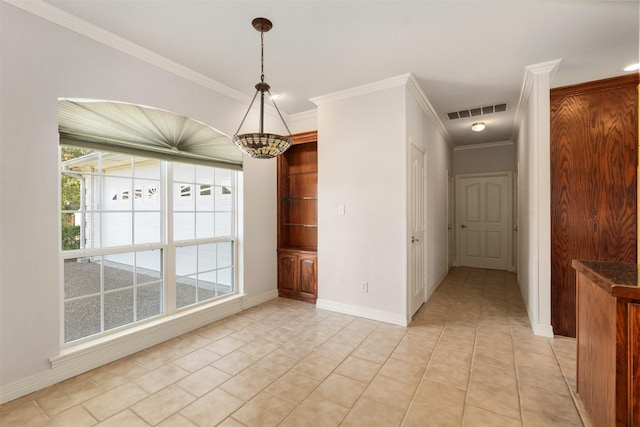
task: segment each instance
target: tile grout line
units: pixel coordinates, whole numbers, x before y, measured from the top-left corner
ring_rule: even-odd
[[[427,373],[432,361],[433,355],[437,349],[443,334],[445,328],[449,318],[451,317],[451,312],[445,322],[443,327],[440,331],[437,338],[436,342],[433,347],[433,349],[425,367],[424,371],[418,383],[403,417],[400,423],[400,426],[403,426],[409,413],[409,409],[413,406],[418,390],[425,380]],[[427,309],[426,304],[428,304],[428,300],[425,304],[424,309]],[[431,296],[433,297],[436,295],[437,291]],[[441,286],[445,284],[443,282]]]
[[[568,381],[564,366],[561,363],[554,345],[550,342],[551,347],[555,358],[560,368],[564,382],[569,390],[571,397],[580,418],[584,427],[591,427],[591,424],[586,415],[582,406],[581,402],[571,386]]]
[[[461,425],[464,425],[465,420],[467,413],[467,405],[470,395],[469,391],[471,380],[472,372],[471,374],[473,364],[475,357],[478,332],[478,321],[476,321],[476,329],[475,333],[473,346],[472,355],[469,368],[469,376],[467,380],[467,386],[465,392],[465,398],[463,407],[463,411],[461,421]],[[483,291],[486,284],[486,271],[485,276],[483,280]],[[465,280],[465,285],[468,278],[468,274]]]
[[[526,427],[526,420],[524,414],[524,406],[521,383],[520,379],[519,366],[517,362],[516,352],[516,348],[513,330],[513,317],[512,306],[510,302],[509,307],[509,328],[512,346],[512,351],[514,363],[514,367],[516,379],[516,383],[519,403],[520,407],[520,414],[522,426]]]

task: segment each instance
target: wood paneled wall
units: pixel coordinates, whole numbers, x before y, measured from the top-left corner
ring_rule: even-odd
[[[552,324],[555,334],[576,337],[576,277],[571,265],[571,259],[637,263],[637,173],[638,151],[638,74],[624,76],[551,90],[551,310]]]

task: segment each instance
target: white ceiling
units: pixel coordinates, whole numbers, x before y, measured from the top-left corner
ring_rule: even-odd
[[[411,72],[415,76],[456,145],[505,141],[511,138],[515,114],[526,66],[563,58],[551,86],[555,87],[622,75],[622,66],[638,61],[640,5],[637,1],[616,2],[574,1],[385,1],[317,1],[307,0],[271,1],[119,0],[45,0],[50,4],[138,44],[249,96],[253,96],[255,83],[259,82],[260,36],[250,25],[253,18],[263,16],[273,21],[274,28],[265,35],[265,80],[283,96],[277,101],[281,111],[291,114],[312,110],[316,106],[308,99]],[[478,134],[469,129],[475,118],[448,120],[447,112],[505,102],[509,105],[506,112],[483,116],[488,129]]]

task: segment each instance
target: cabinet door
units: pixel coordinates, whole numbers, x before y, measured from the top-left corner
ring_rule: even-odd
[[[298,258],[299,290],[302,297],[311,298],[315,299],[317,296],[317,256],[313,255],[300,255]]]
[[[278,289],[293,292],[297,291],[296,263],[298,258],[296,255],[288,253],[280,253],[278,256]]]

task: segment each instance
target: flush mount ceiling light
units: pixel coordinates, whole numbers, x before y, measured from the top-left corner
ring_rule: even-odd
[[[255,85],[256,91],[249,107],[242,120],[238,129],[232,139],[235,145],[245,154],[251,157],[261,159],[267,159],[275,157],[286,151],[291,145],[293,141],[289,136],[283,136],[264,132],[264,106],[265,92],[268,94],[275,108],[287,131],[290,136],[291,133],[276,104],[270,91],[270,86],[264,80],[264,33],[269,31],[272,27],[272,22],[265,18],[255,18],[252,22],[253,27],[260,32],[261,42],[261,71],[260,82]],[[259,133],[254,133],[238,134],[258,94],[260,92],[260,102]]]
[[[474,122],[471,127],[472,131],[479,132],[484,130],[485,128],[486,127],[484,122]]]
[[[634,64],[630,64],[621,69],[623,70],[622,71],[628,72],[631,71],[635,71],[640,70],[640,63],[636,63]]]

